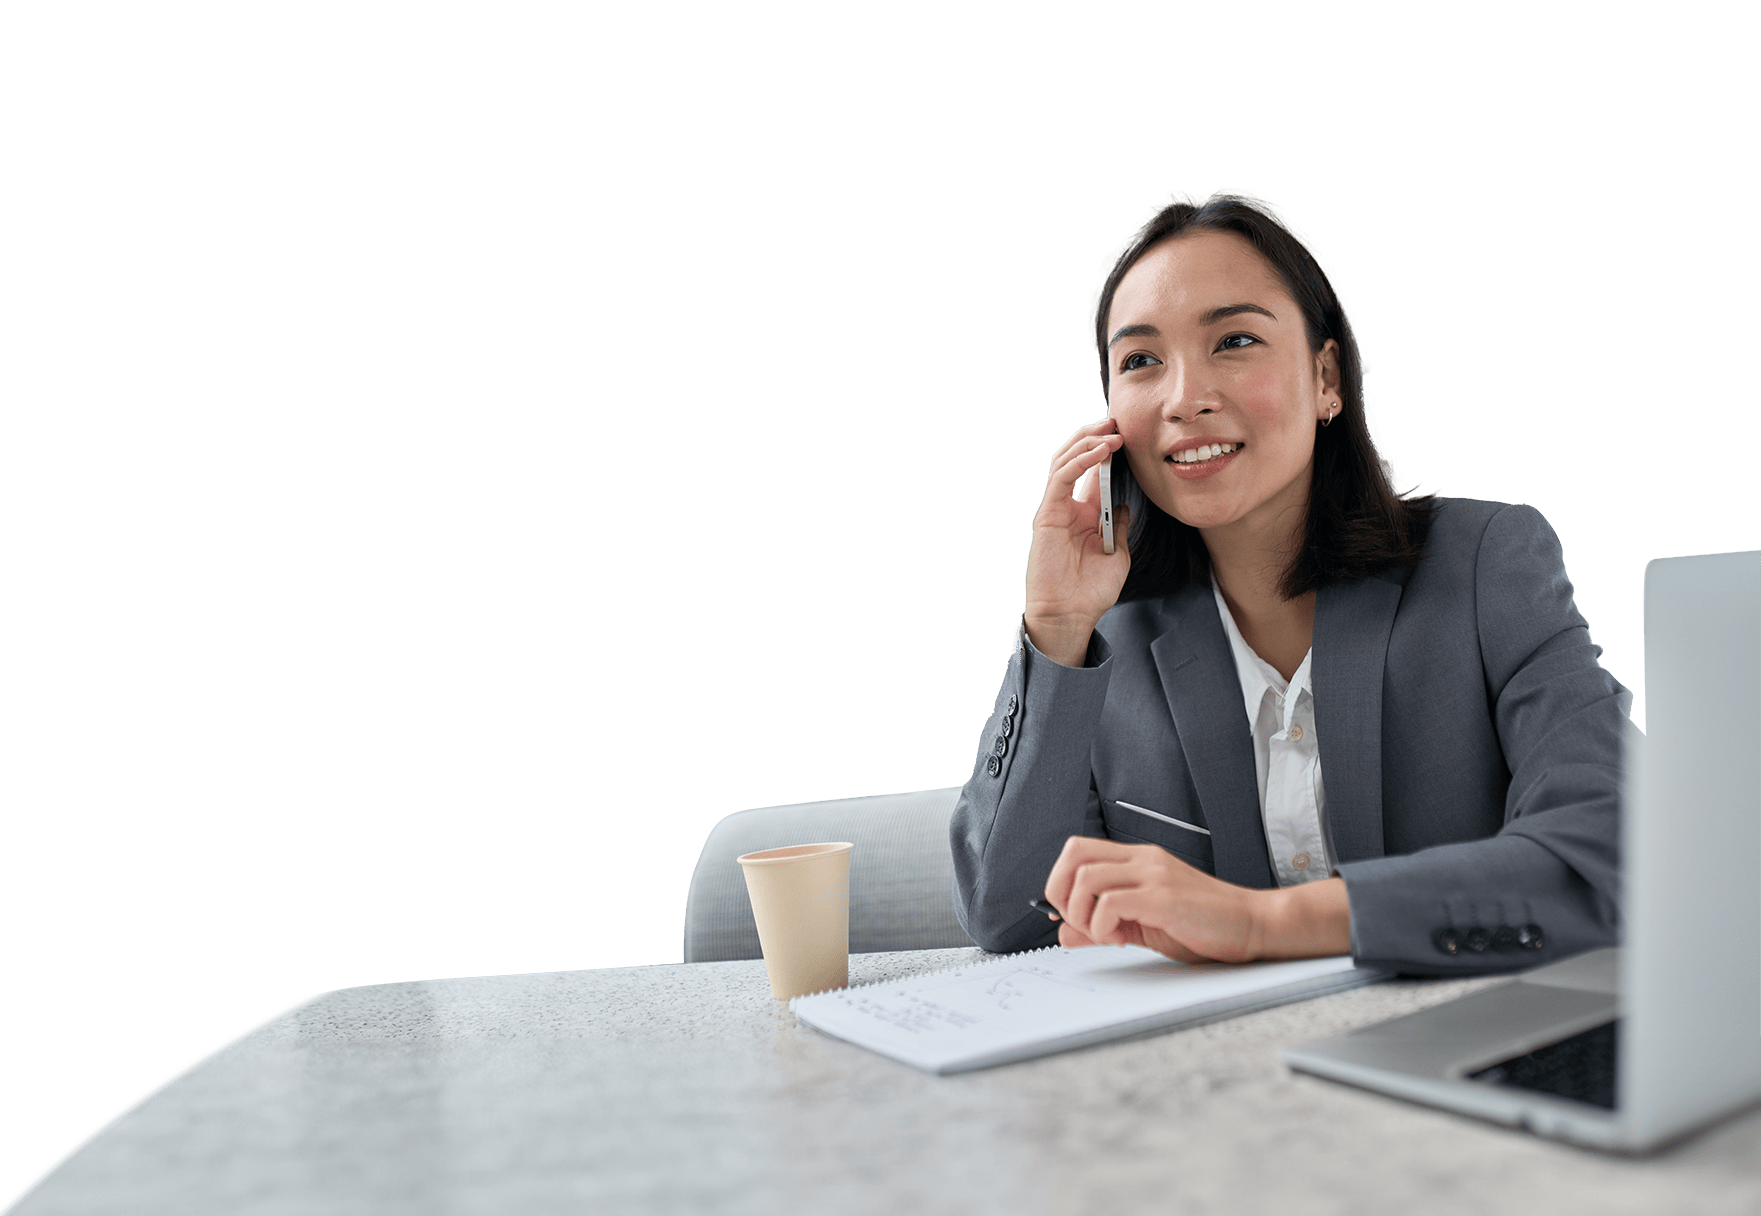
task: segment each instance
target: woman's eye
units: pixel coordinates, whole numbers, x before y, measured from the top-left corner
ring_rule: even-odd
[[[1122,371],[1132,371],[1159,363],[1153,356],[1141,353],[1131,355],[1125,359],[1122,365]]]
[[[1218,349],[1225,350],[1241,349],[1250,344],[1257,344],[1259,340],[1251,335],[1243,334],[1231,334],[1222,339]]]

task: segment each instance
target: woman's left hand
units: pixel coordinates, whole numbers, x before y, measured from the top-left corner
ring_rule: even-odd
[[[1183,962],[1245,962],[1259,959],[1311,957],[1350,953],[1350,913],[1343,880],[1331,878],[1287,889],[1257,890],[1226,883],[1182,861],[1160,847],[1078,836],[1069,838],[1046,883],[1046,900],[1063,911],[1060,945],[1123,944],[1143,945]]]

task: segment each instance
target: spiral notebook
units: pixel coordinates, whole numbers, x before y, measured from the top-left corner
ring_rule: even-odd
[[[1009,1063],[1148,1032],[1194,1024],[1375,982],[1388,974],[1355,967],[1349,956],[1250,964],[1183,964],[1140,946],[1097,946],[1075,949],[1054,946],[939,972],[794,998],[790,1006],[798,1018],[819,1031],[935,1074],[949,1074]]]

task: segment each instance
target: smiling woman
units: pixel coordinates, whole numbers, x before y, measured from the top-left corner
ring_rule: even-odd
[[[1034,528],[1021,637],[951,828],[961,917],[974,939],[991,950],[1099,942],[1148,944],[1178,959],[1235,961],[1352,952],[1362,964],[1422,973],[1512,969],[1611,943],[1618,930],[1618,788],[1627,692],[1599,666],[1551,529],[1533,509],[1466,500],[1398,499],[1365,426],[1357,344],[1329,282],[1306,249],[1264,210],[1241,198],[1165,208],[1121,256],[1103,289],[1095,326],[1109,417],[1079,429],[1054,458]],[[1097,533],[1096,470],[1110,458],[1129,544],[1109,555]],[[1063,913],[1060,926],[1027,906],[1041,894]]]
[[[1427,498],[1403,503],[1390,488],[1364,419],[1360,357],[1352,330],[1326,277],[1307,251],[1283,228],[1247,202],[1223,197],[1201,208],[1179,203],[1160,213],[1118,261],[1103,288],[1096,323],[1102,381],[1114,419],[1132,419],[1129,429],[1142,430],[1142,412],[1172,388],[1165,378],[1193,364],[1158,356],[1154,344],[1167,341],[1150,315],[1177,300],[1227,296],[1240,283],[1250,299],[1205,307],[1198,317],[1187,317],[1189,337],[1208,342],[1237,402],[1255,401],[1276,429],[1288,483],[1279,505],[1306,510],[1306,538],[1287,567],[1285,591],[1293,597],[1395,565],[1411,569],[1418,559],[1432,503]],[[1138,509],[1133,568],[1121,597],[1127,600],[1174,593],[1189,580],[1205,578],[1211,559],[1190,518],[1160,510],[1153,495],[1147,512],[1127,469],[1119,480],[1126,501]],[[1143,452],[1138,463],[1152,476],[1159,461]],[[1311,466],[1316,493],[1295,484]],[[1309,403],[1320,417],[1320,431],[1310,426]],[[1163,458],[1184,464],[1184,451]],[[1282,301],[1281,318],[1269,305]],[[1109,335],[1109,320],[1123,321]]]

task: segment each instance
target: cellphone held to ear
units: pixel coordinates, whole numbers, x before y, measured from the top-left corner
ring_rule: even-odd
[[[1111,485],[1111,454],[1108,454],[1099,465],[1099,478],[1100,528],[1103,541],[1104,552],[1109,555],[1114,554],[1116,550],[1113,517],[1113,503]]]

